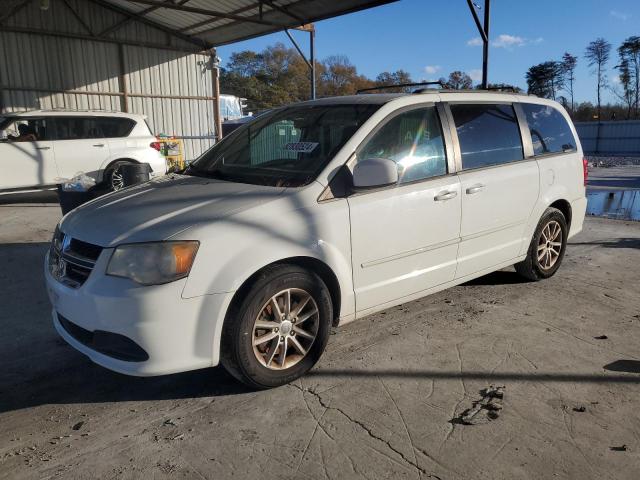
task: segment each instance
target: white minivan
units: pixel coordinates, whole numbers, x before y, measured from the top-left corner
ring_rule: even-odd
[[[160,144],[152,134],[143,115],[98,111],[39,110],[26,112],[2,114],[0,118],[0,158],[3,165],[0,177],[0,194],[27,190],[49,188],[58,183],[60,178],[70,178],[79,172],[83,172],[100,182],[104,181],[111,190],[117,190],[123,187],[123,180],[119,169],[125,163],[148,163],[151,167],[151,176],[164,175],[167,169],[166,158],[160,154]]]
[[[118,372],[141,376],[165,374],[222,364],[237,378],[255,388],[268,388],[292,381],[310,369],[324,351],[331,328],[515,264],[518,273],[533,281],[553,276],[561,264],[568,239],[582,229],[586,206],[586,169],[576,132],[565,110],[554,101],[507,93],[424,90],[411,94],[370,94],[303,102],[270,111],[237,129],[191,164],[187,170],[101,197],[71,212],[59,223],[44,265],[55,328],[65,340],[96,363]]]

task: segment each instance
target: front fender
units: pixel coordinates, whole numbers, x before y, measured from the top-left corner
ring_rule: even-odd
[[[184,298],[207,295],[234,292],[255,273],[270,264],[293,257],[308,257],[321,261],[332,270],[339,282],[342,297],[340,317],[351,316],[355,312],[350,257],[350,237],[348,205],[344,200],[322,203],[314,202],[308,206],[297,208],[282,208],[293,201],[288,197],[277,205],[273,202],[267,206],[231,216],[208,225],[198,225],[182,233],[178,237],[201,240],[200,247],[183,293]]]

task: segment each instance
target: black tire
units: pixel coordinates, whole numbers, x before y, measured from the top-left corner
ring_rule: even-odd
[[[230,374],[251,388],[258,389],[272,388],[289,383],[303,375],[314,366],[323,353],[329,338],[331,321],[333,317],[333,309],[330,294],[324,282],[314,273],[293,265],[277,265],[265,269],[249,288],[244,288],[241,292],[242,297],[227,314],[223,328],[221,343],[221,363]],[[317,330],[315,338],[308,347],[306,354],[291,367],[275,370],[269,368],[258,360],[253,344],[254,332],[254,323],[272,297],[287,289],[301,289],[309,294],[317,306],[318,315],[313,320]]]
[[[103,178],[103,184],[105,185],[109,192],[119,190],[123,188],[123,186],[114,186],[115,176],[122,165],[133,163],[128,161],[117,161],[113,163],[105,170]]]
[[[550,207],[545,210],[536,228],[527,253],[527,257],[522,262],[515,264],[515,268],[518,274],[532,281],[537,281],[551,277],[557,272],[562,262],[567,244],[568,228],[564,214],[560,210]],[[548,267],[543,266],[538,258],[538,249],[540,245],[543,232],[548,225],[554,225],[554,223],[560,226],[561,233],[559,236],[562,242],[560,246],[559,254],[553,264]]]

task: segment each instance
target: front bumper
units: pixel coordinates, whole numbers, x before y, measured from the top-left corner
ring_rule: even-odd
[[[217,365],[219,358],[219,341],[224,315],[233,294],[207,295],[187,299],[181,298],[186,279],[163,285],[143,287],[125,279],[110,277],[104,274],[111,249],[105,249],[98,259],[93,270],[85,283],[78,288],[69,287],[53,278],[48,269],[48,252],[45,261],[45,276],[47,289],[53,308],[52,313],[54,325],[60,336],[76,349],[98,364],[112,370],[129,375],[149,376],[173,373]],[[147,354],[149,359],[140,356],[132,360],[123,355],[103,353],[91,345],[97,345],[77,334],[72,335],[68,323],[66,329],[61,323],[61,319],[65,319],[89,334],[97,336],[105,332],[125,337]]]

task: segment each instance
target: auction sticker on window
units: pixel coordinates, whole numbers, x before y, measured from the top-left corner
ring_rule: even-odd
[[[291,142],[293,143],[288,143],[283,146],[284,150],[305,153],[309,153],[313,151],[319,144],[318,142]]]

